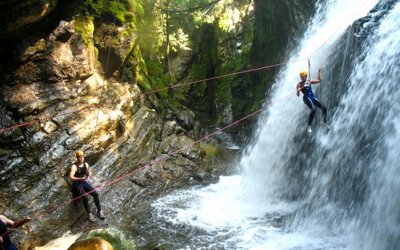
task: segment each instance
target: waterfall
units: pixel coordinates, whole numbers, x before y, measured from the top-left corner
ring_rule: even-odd
[[[320,84],[322,102],[326,98],[335,99],[336,107],[330,107],[332,129],[327,133],[314,121],[315,132],[310,138],[305,132],[307,108],[295,98],[279,100],[285,93],[293,90],[294,83],[298,79],[299,65],[290,65],[280,72],[274,85],[273,94],[269,97],[274,105],[259,122],[256,140],[241,161],[245,185],[249,197],[257,196],[253,201],[266,204],[292,200],[297,202],[296,210],[288,216],[287,227],[291,230],[318,234],[351,235],[355,240],[348,244],[347,248],[362,249],[398,249],[400,245],[400,195],[397,191],[400,187],[400,173],[398,147],[400,143],[399,125],[400,93],[397,86],[400,69],[400,33],[398,28],[400,23],[399,4],[392,0],[389,4],[396,5],[375,29],[369,31],[374,33],[363,43],[359,51],[352,47],[354,53],[361,53],[354,60],[353,65],[345,65],[351,73],[345,82],[337,83],[346,86],[344,91],[333,93],[325,93],[339,89],[331,86],[325,87],[324,82]],[[317,47],[328,38],[335,40],[335,35],[325,34],[337,21],[335,17],[337,11],[347,9],[345,1],[335,1],[336,6],[331,5],[324,11],[320,11],[326,18],[316,16],[313,25],[305,36],[297,52],[292,57],[293,61],[311,54],[312,49]],[[324,63],[324,57],[330,53],[330,45],[325,44],[311,59],[312,65],[320,65]],[[329,72],[328,82],[334,82],[341,72],[323,68],[323,72]],[[353,7],[349,17],[357,16]],[[360,28],[364,28],[374,24],[366,22]],[[369,1],[371,8],[377,1]],[[379,14],[372,13],[370,19]]]
[[[296,133],[305,131],[308,112],[302,102],[302,98],[291,97],[285,98],[289,93],[295,93],[295,88],[296,84],[299,80],[298,72],[302,69],[308,69],[307,60],[304,59],[310,58],[311,68],[311,76],[317,77],[315,73],[318,67],[323,67],[324,62],[330,55],[332,49],[332,45],[345,29],[349,25],[358,17],[365,15],[376,3],[376,0],[370,1],[330,1],[326,4],[320,5],[316,15],[308,30],[305,34],[303,39],[299,44],[298,49],[294,52],[289,61],[296,61],[303,60],[296,63],[291,63],[279,73],[273,86],[272,92],[266,100],[265,105],[273,104],[259,121],[256,137],[254,144],[247,151],[249,152],[241,159],[241,165],[244,170],[243,175],[254,184],[255,183],[265,187],[265,193],[259,195],[272,198],[277,194],[277,188],[279,188],[279,183],[285,183],[280,179],[285,177],[283,172],[284,166],[294,152],[292,147],[296,139]],[[323,86],[317,86],[317,88],[323,88]]]
[[[163,229],[157,232],[165,237],[165,244],[173,248],[238,249],[400,249],[400,158],[398,151],[400,144],[400,89],[397,85],[400,74],[400,4],[394,0],[330,0],[319,3],[316,14],[298,46],[291,54],[288,65],[279,72],[264,105],[269,107],[259,118],[253,141],[247,148],[239,164],[242,171],[239,175],[222,177],[219,183],[204,187],[196,187],[163,197],[153,204],[153,222]],[[327,104],[331,130],[321,127],[321,111],[317,110],[313,125],[313,132],[310,136],[306,131],[309,111],[300,97],[295,96],[295,87],[299,79],[298,73],[302,69],[308,69],[308,58],[311,66],[311,78],[316,78],[317,69],[322,66],[323,82],[312,87],[319,98]],[[173,242],[178,236],[180,243]]]

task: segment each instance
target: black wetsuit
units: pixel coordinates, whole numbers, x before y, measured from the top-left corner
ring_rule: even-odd
[[[306,80],[308,81],[298,83],[300,84],[301,91],[303,94],[303,102],[308,106],[311,111],[308,121],[308,125],[311,126],[313,120],[315,115],[315,106],[316,106],[322,110],[323,114],[323,120],[325,124],[327,122],[327,118],[326,113],[327,115],[327,109],[325,105],[313,94],[310,81]]]
[[[90,211],[87,194],[86,196],[85,194],[90,192],[90,194],[94,198],[94,202],[96,206],[98,212],[101,211],[101,207],[98,193],[95,191],[91,192],[94,188],[86,181],[80,182],[82,181],[73,181],[72,186],[72,190],[75,197],[77,197],[83,195],[85,196],[80,197],[82,198],[84,207],[87,213],[90,213]],[[75,164],[77,170],[74,175],[74,177],[81,178],[85,176],[87,172],[88,164],[83,162],[83,166],[79,168],[78,164]]]
[[[13,243],[12,242],[10,238],[8,232],[7,234],[8,229],[7,228],[7,224],[3,221],[0,218],[0,235],[2,235],[3,242],[2,245],[4,246],[2,246],[4,250],[15,250],[17,249]]]

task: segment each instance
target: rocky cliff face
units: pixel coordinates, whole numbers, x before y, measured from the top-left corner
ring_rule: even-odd
[[[7,0],[0,3],[1,8],[0,13],[0,21],[1,25],[0,30],[0,43],[6,42],[12,40],[19,40],[27,30],[33,26],[36,23],[41,20],[53,11],[57,4],[58,0],[45,0],[41,1],[29,0],[22,1],[14,0]]]
[[[155,95],[147,95],[135,84],[124,83],[115,78],[104,78],[113,74],[130,52],[135,43],[134,36],[125,37],[114,33],[112,37],[98,35],[110,29],[115,29],[122,34],[125,27],[107,27],[100,25],[98,30],[92,30],[96,39],[88,38],[78,32],[80,20],[62,21],[48,34],[34,35],[11,46],[13,53],[3,53],[14,57],[6,59],[11,63],[2,66],[1,92],[2,100],[0,110],[2,131],[0,135],[1,211],[12,218],[28,215],[34,219],[25,230],[18,230],[16,238],[22,249],[42,243],[81,223],[85,223],[86,216],[76,212],[68,202],[71,198],[70,190],[63,175],[74,160],[74,151],[80,149],[85,150],[87,162],[92,165],[95,185],[106,185],[100,192],[102,203],[110,224],[117,223],[121,218],[126,217],[137,204],[168,190],[193,182],[201,182],[215,178],[218,170],[212,167],[212,162],[220,156],[220,149],[216,139],[194,143],[205,131],[201,130],[192,112],[183,108],[170,108],[165,119],[153,107],[160,108]],[[21,26],[8,24],[6,33],[11,36],[14,30],[19,31]],[[20,127],[9,128],[19,123]],[[41,19],[36,17],[33,22]]]
[[[149,93],[145,81],[156,85],[157,78],[150,75],[151,69],[143,60],[135,26],[125,23],[119,18],[110,18],[109,13],[97,16],[77,14],[75,10],[83,7],[69,1],[25,1],[6,1],[2,7],[1,48],[0,83],[1,87],[0,122],[0,146],[1,212],[12,218],[28,215],[34,219],[25,229],[16,231],[13,236],[22,249],[44,243],[68,230],[87,230],[86,217],[81,209],[77,212],[73,205],[69,204],[71,194],[64,174],[74,160],[74,151],[80,149],[86,152],[86,161],[93,167],[94,186],[104,185],[100,191],[101,200],[110,225],[129,223],[122,218],[129,218],[133,209],[143,202],[170,190],[184,185],[214,181],[227,167],[226,159],[232,159],[232,154],[222,147],[216,139],[196,141],[207,133],[201,126],[193,112],[178,102],[194,107],[198,98],[207,100],[202,111],[211,111],[218,116],[217,123],[227,124],[254,105],[249,103],[236,105],[236,101],[253,96],[260,88],[248,88],[242,93],[244,78],[232,78],[201,88],[191,96],[186,93],[197,90],[192,88],[184,90],[184,96],[192,99],[183,101],[179,94],[172,100],[159,93]],[[204,35],[198,39],[198,54],[183,52],[172,61],[172,68],[181,79],[199,79],[238,70],[248,63],[252,34],[252,18],[249,14],[233,34],[216,29],[217,25],[203,25]],[[208,64],[218,69],[204,70],[203,66]],[[192,70],[196,65],[202,70]]]

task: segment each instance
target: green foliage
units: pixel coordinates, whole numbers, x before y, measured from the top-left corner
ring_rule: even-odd
[[[107,241],[112,245],[114,250],[133,250],[137,249],[133,241],[129,240],[126,239],[124,234],[121,232],[117,230],[112,228],[107,228],[109,229],[99,229],[90,231],[87,237],[87,239],[97,237],[99,237]]]
[[[130,37],[137,36],[138,44],[129,57],[124,61],[123,79],[132,83],[136,82],[144,91],[158,90],[171,86],[176,72],[181,78],[180,83],[202,79],[239,71],[247,64],[253,36],[251,28],[242,26],[241,22],[250,11],[250,0],[108,0],[87,0],[82,2],[84,13],[95,17],[89,21],[96,24],[99,19],[125,26],[123,37]],[[253,88],[251,84],[247,86],[236,86],[240,76],[232,76],[202,83],[198,83],[174,90],[173,101],[168,90],[160,91],[157,95],[172,102],[177,101],[190,106],[198,110],[208,112],[218,116],[218,112],[226,106],[235,102],[237,97],[233,94],[234,88],[241,87],[244,93],[262,90]],[[88,21],[83,18],[77,22],[78,32],[83,34],[85,41],[90,37],[90,29],[85,25]],[[173,63],[182,61],[182,51],[193,51],[184,55],[196,55],[185,66]],[[237,53],[235,44],[240,39],[242,53]],[[265,92],[257,93],[257,100],[251,100],[254,103],[261,103],[258,101]],[[243,102],[242,109],[250,105],[250,101],[246,99],[247,103]],[[174,69],[169,73],[169,65]],[[178,70],[187,67],[182,73]]]
[[[136,12],[138,17],[138,19],[140,19],[144,18],[145,12],[145,11],[142,4],[137,4],[136,8]]]
[[[105,17],[110,22],[114,22],[120,25],[127,23],[134,22],[136,18],[135,13],[140,17],[144,16],[143,15],[143,8],[141,5],[141,1],[129,0],[87,0],[82,2],[81,13],[97,17]]]
[[[135,21],[135,17],[133,13],[126,13],[125,16],[125,21],[129,23],[131,23]]]
[[[165,74],[163,69],[160,64],[155,63],[151,61],[147,61],[147,67],[149,74],[148,73],[148,78],[151,84],[151,88],[154,90],[159,90],[168,87],[170,82],[167,74]],[[166,89],[164,90],[156,92],[163,97],[168,97],[168,90]]]
[[[82,9],[85,13],[86,11],[88,15],[99,16],[100,16],[103,10],[103,0],[85,0],[87,1],[82,1],[83,5]]]
[[[127,11],[126,7],[124,3],[119,1],[106,1],[105,4],[103,12],[103,15],[108,16],[121,24],[126,23],[125,14]]]

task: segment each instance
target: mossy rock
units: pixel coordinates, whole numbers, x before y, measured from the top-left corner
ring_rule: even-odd
[[[94,22],[93,24],[94,18],[89,16],[82,17],[84,16],[80,16],[75,19],[74,26],[75,31],[81,35],[86,45],[92,45],[93,43],[92,39],[95,26],[94,28]]]
[[[219,147],[209,144],[202,143],[198,145],[198,146],[201,150],[205,152],[205,156],[204,157],[205,159],[209,159],[214,158],[221,155],[221,149]]]
[[[93,230],[88,233],[87,239],[96,238],[100,238],[105,240],[111,244],[114,250],[133,250],[137,249],[133,241],[126,239],[124,234],[121,232],[117,230],[112,228],[107,228],[109,229],[99,229]]]

